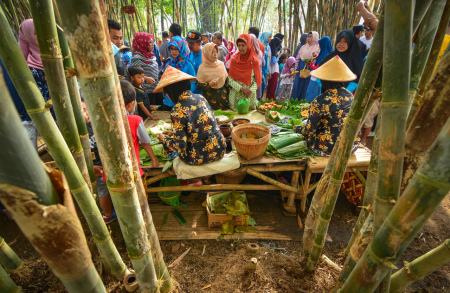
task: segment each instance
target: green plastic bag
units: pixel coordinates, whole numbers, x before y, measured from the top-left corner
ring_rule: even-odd
[[[158,192],[158,195],[161,200],[165,203],[172,206],[178,206],[179,204],[179,199],[181,195],[182,191],[167,191],[165,192]],[[168,177],[164,178],[163,178],[160,183],[160,187],[177,186],[181,186],[180,180],[177,179],[171,176]]]
[[[247,114],[250,106],[250,102],[248,98],[241,98],[238,102],[237,106],[237,110],[239,114]]]

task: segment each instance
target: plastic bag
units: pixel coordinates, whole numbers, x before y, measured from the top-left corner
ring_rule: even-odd
[[[181,195],[182,191],[166,191],[164,192],[158,192],[158,195],[163,202],[169,205],[174,206],[178,206],[179,204],[179,199]],[[160,187],[177,186],[181,186],[180,180],[177,179],[171,176],[164,178],[161,180]]]
[[[237,110],[239,114],[247,114],[250,106],[250,102],[248,98],[241,98],[238,102],[237,106]]]

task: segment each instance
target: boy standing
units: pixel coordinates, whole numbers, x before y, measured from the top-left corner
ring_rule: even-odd
[[[142,86],[144,83],[144,71],[142,67],[133,65],[128,68],[128,72],[130,76],[131,81],[135,90],[135,98],[137,102],[138,108],[138,114],[142,119],[146,119],[148,117],[153,120],[159,120],[161,118],[155,117],[151,114],[152,110],[150,100],[148,96]]]

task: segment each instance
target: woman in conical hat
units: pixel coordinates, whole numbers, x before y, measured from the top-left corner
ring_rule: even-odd
[[[171,111],[171,118],[173,125],[173,136],[158,135],[158,139],[162,142],[166,154],[170,156],[176,151],[183,162],[192,165],[199,165],[215,161],[221,159],[224,155],[226,151],[226,142],[220,130],[212,109],[203,96],[197,94],[193,94],[190,90],[192,81],[196,80],[196,78],[168,65],[161,79],[154,92],[159,92],[163,91],[175,105]]]
[[[296,127],[298,133],[301,133],[305,138],[309,149],[321,156],[329,156],[343,127],[351,105],[353,101],[353,95],[344,87],[344,83],[357,79],[357,77],[337,55],[317,69],[311,72],[311,76],[314,76],[322,81],[322,94],[317,97],[310,105],[308,121],[306,125],[300,127]],[[357,138],[352,149],[353,153],[359,145],[359,138]]]

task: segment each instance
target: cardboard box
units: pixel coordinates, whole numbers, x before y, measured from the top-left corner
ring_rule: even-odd
[[[223,223],[229,220],[233,220],[234,222],[234,226],[248,226],[249,215],[244,215],[234,216],[226,214],[217,214],[210,211],[209,205],[210,201],[210,197],[216,194],[223,193],[223,191],[219,192],[211,192],[207,193],[207,197],[206,201],[207,201],[206,207],[208,220],[208,226],[209,228],[216,227],[221,227]],[[248,206],[247,198],[245,196],[245,204]],[[240,193],[245,195],[245,192],[241,191],[237,191]]]

